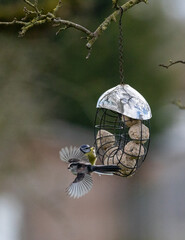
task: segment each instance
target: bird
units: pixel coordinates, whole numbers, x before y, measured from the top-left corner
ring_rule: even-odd
[[[89,160],[88,156],[82,151],[81,152],[81,147],[71,146],[69,147],[65,147],[61,149],[59,153],[60,157],[61,160],[67,163],[68,163],[68,169],[71,173],[75,175],[76,177],[72,183],[66,188],[66,192],[69,197],[78,198],[82,197],[83,196],[89,192],[92,188],[93,184],[92,176],[91,175],[92,173],[96,173],[100,175],[112,175],[115,173],[120,171],[120,167],[116,165],[92,165]]]
[[[85,154],[88,158],[90,163],[92,164],[90,165],[95,165],[97,160],[96,151],[95,153],[95,148],[88,145],[89,144],[85,144],[80,146],[80,151]]]

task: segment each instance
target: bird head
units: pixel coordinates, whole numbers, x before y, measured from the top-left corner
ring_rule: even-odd
[[[90,152],[91,151],[91,147],[87,144],[83,144],[85,145],[81,145],[80,148],[81,152],[83,152],[85,154]]]
[[[77,173],[77,169],[78,163],[70,163],[68,167],[68,168],[72,173],[76,175]]]
[[[97,159],[96,154],[95,148],[93,147],[88,146],[90,145],[84,144],[86,145],[82,145],[80,148],[81,151],[87,156],[89,161],[91,164],[92,165],[94,165],[95,164]]]

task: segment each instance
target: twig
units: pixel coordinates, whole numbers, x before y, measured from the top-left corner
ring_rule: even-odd
[[[112,6],[113,8],[117,8],[118,4],[118,0],[112,0]]]
[[[81,25],[68,20],[65,20],[60,18],[55,15],[58,10],[61,6],[61,4],[62,4],[60,0],[59,1],[57,5],[53,10],[53,13],[49,12],[46,14],[42,14],[42,11],[39,11],[38,6],[37,0],[35,0],[35,2],[34,4],[32,3],[28,0],[24,0],[25,3],[34,9],[34,11],[29,10],[25,7],[24,6],[25,17],[23,17],[21,21],[19,21],[16,19],[12,20],[14,21],[6,22],[0,22],[0,25],[10,25],[17,24],[22,25],[21,31],[19,32],[19,36],[22,37],[23,37],[28,30],[33,27],[37,25],[43,24],[47,22],[59,23],[58,24],[60,25],[58,26],[63,25],[65,29],[69,28],[70,27],[74,28],[84,33],[89,37],[93,37],[94,36],[92,32],[83,26]],[[36,14],[36,17],[34,17],[28,21],[26,21],[27,17],[30,14]],[[63,28],[61,26],[58,32]]]
[[[35,0],[35,3],[34,4],[32,3],[28,0],[24,0],[25,4],[26,3],[35,10],[35,14],[36,13],[40,16],[41,15],[41,11],[39,11],[38,6],[38,0]]]
[[[160,64],[158,65],[161,67],[163,67],[167,69],[173,65],[180,63],[185,64],[185,61],[181,60],[176,61],[174,62],[171,60],[170,60],[168,65]]]
[[[25,4],[26,3],[33,8],[34,8],[34,4],[33,4],[28,0],[24,0]]]
[[[57,36],[61,31],[68,29],[67,28],[69,27],[67,26],[63,26],[65,27],[60,27],[56,33]]]
[[[93,37],[94,35],[91,31],[81,25],[78,24],[70,21],[61,19],[62,18],[54,18],[53,21],[55,23],[59,23],[69,27],[72,27],[83,32],[90,37]]]
[[[53,13],[55,16],[58,11],[62,6],[62,2],[63,1],[59,0],[57,6],[53,9]]]
[[[85,27],[81,25],[68,20],[61,19],[61,18],[56,16],[56,14],[59,9],[62,5],[62,1],[58,0],[58,3],[51,13],[49,12],[45,14],[42,13],[42,10],[39,10],[38,5],[38,0],[34,0],[34,4],[29,0],[23,0],[28,6],[32,8],[32,10],[26,9],[28,8],[24,7],[25,17],[23,17],[21,21],[17,20],[16,17],[13,21],[7,22],[0,22],[0,25],[11,25],[15,24],[22,25],[21,30],[19,33],[19,36],[24,36],[27,31],[31,28],[37,25],[40,25],[46,23],[53,23],[53,27],[56,26],[60,27],[57,33],[58,33],[62,30],[71,27],[80,31],[86,34],[87,43],[86,46],[89,49],[91,49],[93,45],[102,33],[106,30],[108,26],[112,21],[116,21],[116,17],[120,14],[120,10],[118,9],[116,10],[103,21],[94,32],[91,31]],[[141,2],[143,2],[147,3],[147,0],[130,0],[121,6],[124,12],[125,11],[126,11],[135,5]],[[112,0],[114,6],[117,5],[118,0]],[[31,19],[27,20],[28,15],[34,16]],[[91,56],[90,55],[90,50],[89,53],[87,57]]]
[[[180,108],[181,109],[185,110],[183,109],[185,109],[185,104],[184,106],[180,100],[173,100],[172,103],[173,104]]]
[[[94,37],[91,38],[86,45],[86,47],[90,49],[102,33],[106,30],[108,26],[112,21],[116,22],[116,18],[120,13],[120,9],[119,9],[115,11],[104,20],[98,27],[94,32]],[[130,0],[121,6],[124,12],[131,8],[135,5],[142,2],[147,3],[147,0]],[[117,4],[117,1],[116,2]]]
[[[33,14],[36,12],[26,9],[28,8],[24,7],[23,10],[25,14],[25,16],[20,20],[25,21],[26,21],[29,15]]]
[[[22,21],[23,20],[20,21],[15,18],[13,18],[15,19],[10,22],[0,22],[0,25],[12,25],[16,24],[21,25],[26,25],[26,22]]]
[[[90,48],[89,50],[88,48],[88,53],[86,57],[86,59],[90,59],[88,58],[90,57],[92,48]]]

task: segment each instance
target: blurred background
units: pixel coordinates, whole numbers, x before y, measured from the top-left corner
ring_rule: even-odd
[[[56,29],[49,25],[31,29],[24,38],[18,38],[18,26],[0,26],[0,166],[0,240],[92,240],[96,239],[107,240],[173,240],[180,240],[185,238],[185,190],[184,186],[185,178],[184,172],[185,168],[185,111],[170,103],[175,99],[180,99],[185,104],[185,65],[179,64],[167,69],[157,66],[161,63],[167,64],[169,60],[184,60],[185,42],[185,4],[184,0],[149,0],[149,4],[140,3],[125,14],[123,21],[124,43],[124,68],[126,82],[139,91],[147,100],[152,108],[153,118],[151,119],[152,133],[151,145],[147,159],[134,177],[125,179],[120,177],[94,176],[94,187],[89,194],[77,200],[69,199],[65,193],[65,189],[74,178],[68,171],[65,164],[60,161],[58,153],[61,147],[68,145],[74,145],[78,146],[84,143],[93,144],[93,127],[98,97],[105,91],[119,83],[118,58],[118,25],[113,22],[95,44],[89,60],[85,59],[87,52],[85,45],[85,40],[79,39],[84,35],[73,29],[69,29],[56,36]],[[103,0],[64,0],[63,5],[58,14],[63,18],[79,23],[93,30],[112,12],[111,1]],[[24,2],[20,0],[0,0],[0,21],[11,21],[15,16],[19,19],[24,16],[23,12]],[[48,12],[56,6],[57,0],[39,0],[39,6]]]

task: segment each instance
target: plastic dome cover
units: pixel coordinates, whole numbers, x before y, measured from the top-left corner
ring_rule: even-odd
[[[151,118],[152,116],[151,110],[149,105],[143,96],[137,91],[133,88],[131,87],[127,84],[121,85],[121,84],[108,90],[99,97],[96,108],[103,108],[111,110],[119,113],[134,119],[147,120]]]

